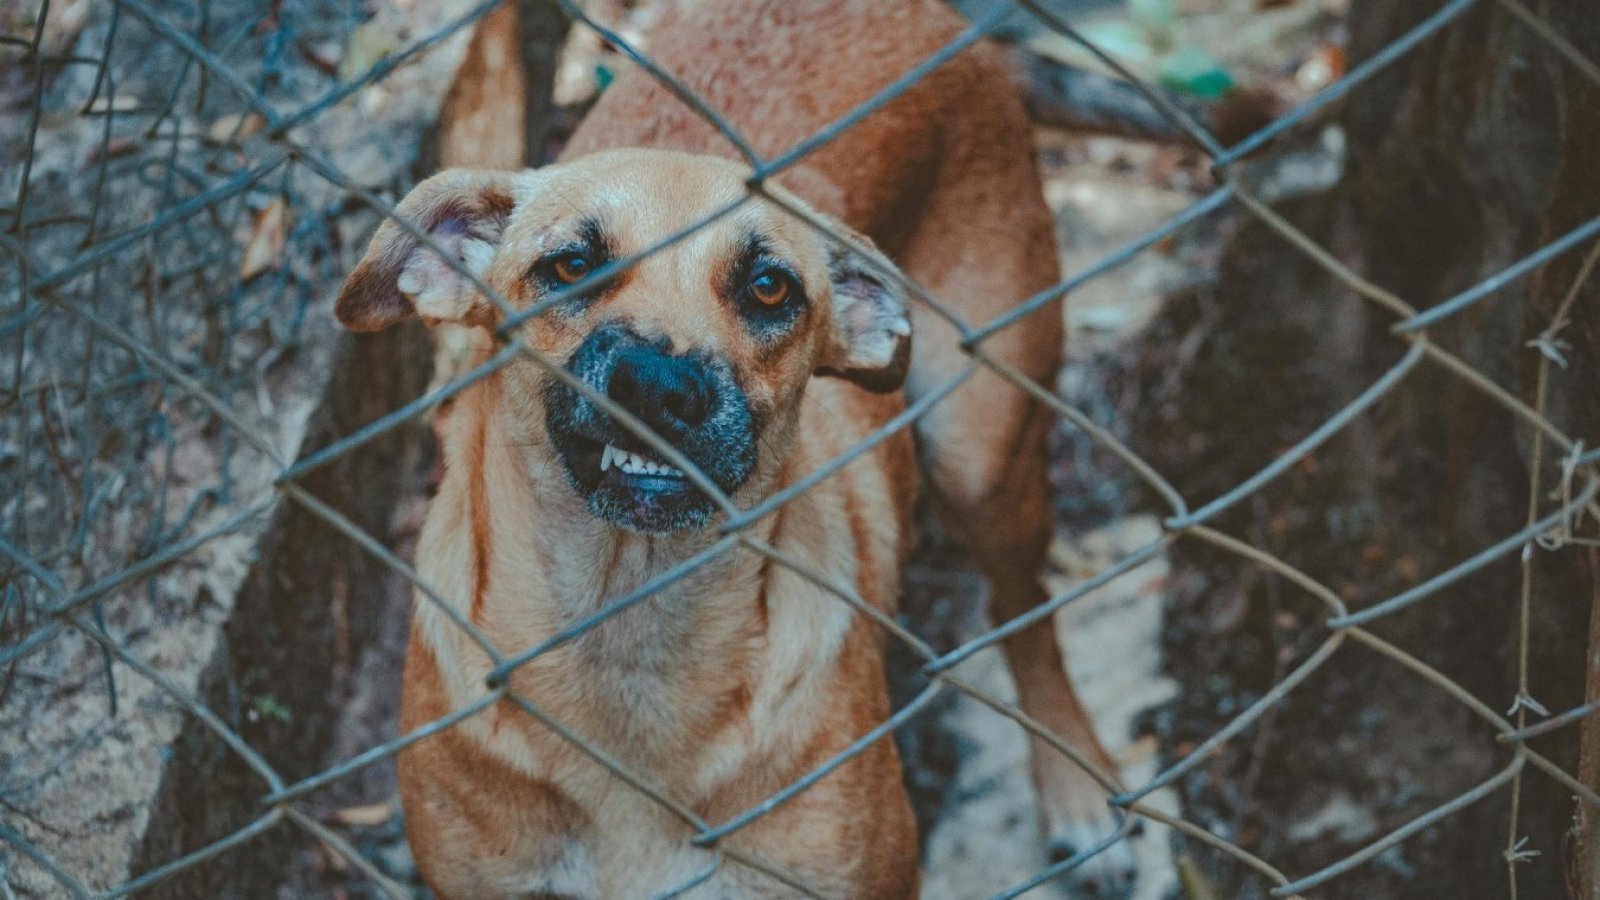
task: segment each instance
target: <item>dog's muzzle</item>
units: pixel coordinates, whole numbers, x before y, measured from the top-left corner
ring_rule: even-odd
[[[664,342],[646,339],[624,324],[614,323],[595,329],[565,363],[575,377],[653,430],[726,494],[731,494],[748,478],[756,463],[755,425],[748,401],[726,364],[702,354],[672,354]],[[571,482],[597,516],[636,532],[663,533],[704,526],[717,507],[688,477],[597,404],[552,376],[545,389],[548,433]]]

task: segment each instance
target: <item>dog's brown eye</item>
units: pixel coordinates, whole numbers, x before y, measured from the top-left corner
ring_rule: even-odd
[[[791,290],[788,278],[782,274],[771,272],[760,273],[749,282],[748,291],[751,297],[759,303],[768,307],[776,307],[788,300]]]
[[[589,258],[579,253],[569,253],[557,258],[553,263],[552,270],[558,279],[564,283],[571,284],[581,280],[586,277],[592,272],[593,266]]]

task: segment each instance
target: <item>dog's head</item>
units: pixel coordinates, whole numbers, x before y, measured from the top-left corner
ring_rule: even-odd
[[[830,221],[831,230],[852,236],[854,249],[835,241],[771,201],[757,197],[701,228],[683,232],[747,193],[743,169],[719,158],[625,149],[518,174],[449,170],[422,182],[398,207],[402,217],[520,311],[564,292],[570,295],[520,326],[527,344],[564,366],[585,392],[526,357],[508,364],[499,412],[528,437],[528,453],[552,455],[593,514],[628,530],[657,534],[705,526],[717,507],[707,495],[594,398],[602,397],[643,423],[727,494],[752,499],[782,461],[805,387],[812,375],[840,376],[879,393],[899,388],[908,366],[910,326],[892,265],[863,238]],[[351,330],[374,331],[416,314],[426,320],[495,329],[505,321],[499,309],[434,249],[391,220],[383,224],[337,299],[336,315]],[[633,266],[617,269],[612,264],[660,246]],[[825,220],[785,193],[784,201]]]

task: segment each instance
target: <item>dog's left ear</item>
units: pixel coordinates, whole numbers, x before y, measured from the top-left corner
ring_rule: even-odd
[[[872,392],[887,393],[902,387],[910,364],[911,328],[905,297],[897,279],[898,269],[862,235],[840,228],[850,234],[863,249],[856,250],[837,243],[827,251],[831,285],[833,334],[815,373],[846,378]]]

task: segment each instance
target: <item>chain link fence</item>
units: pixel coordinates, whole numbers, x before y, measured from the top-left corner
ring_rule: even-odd
[[[22,98],[23,115],[1,126],[22,150],[0,240],[10,304],[0,316],[0,485],[0,638],[7,743],[58,680],[103,681],[111,703],[175,702],[254,775],[255,815],[223,837],[185,846],[161,866],[108,888],[43,849],[62,840],[0,809],[0,894],[25,875],[47,895],[118,897],[145,891],[219,856],[245,854],[265,835],[287,827],[308,833],[393,898],[408,894],[303,805],[311,794],[496,706],[515,705],[690,828],[706,865],[690,882],[661,886],[662,896],[689,895],[724,866],[751,867],[800,893],[818,895],[798,876],[727,841],[906,723],[941,692],[965,693],[1092,772],[1123,819],[1121,829],[999,894],[1014,897],[1078,868],[1151,818],[1228,855],[1270,882],[1272,897],[1306,897],[1397,844],[1496,792],[1518,790],[1524,777],[1549,778],[1598,809],[1600,794],[1527,744],[1530,738],[1580,722],[1588,706],[1546,715],[1526,692],[1528,631],[1515,638],[1525,692],[1504,714],[1369,627],[1506,558],[1596,546],[1600,455],[1544,414],[1550,371],[1562,365],[1562,328],[1600,252],[1600,218],[1594,218],[1471,288],[1425,309],[1356,273],[1263,200],[1239,166],[1477,8],[1515,17],[1565,64],[1600,86],[1600,68],[1517,0],[1452,0],[1313,97],[1232,146],[1224,146],[1191,115],[1096,48],[1053,10],[1029,0],[993,3],[951,44],[809,140],[774,158],[760,158],[730,123],[576,3],[558,3],[577,29],[594,29],[702,114],[746,159],[750,194],[775,201],[764,185],[1018,12],[1086,48],[1130,82],[1211,159],[1218,187],[1170,221],[991,322],[968,322],[914,283],[904,288],[960,331],[974,366],[989,366],[1116,457],[1167,506],[1159,538],[1020,617],[959,646],[935,647],[843,587],[749,535],[747,528],[925,413],[950,391],[927,394],[856,449],[753,508],[739,509],[703,475],[690,475],[722,507],[721,539],[709,549],[530,649],[508,653],[415,574],[389,545],[306,486],[316,472],[414,422],[517,357],[557,370],[515,334],[551,304],[517,310],[489,292],[506,320],[489,361],[302,455],[305,414],[274,402],[328,363],[329,299],[378,217],[394,213],[373,172],[403,183],[406,164],[362,125],[376,115],[429,122],[439,92],[412,92],[431,52],[460,38],[499,0],[438,21],[387,46],[352,5],[308,0],[223,15],[220,4],[115,0],[76,42],[69,22],[90,5],[56,1],[31,18],[7,11],[0,49],[19,62],[6,89]],[[1109,430],[1056,394],[986,356],[983,342],[1224,207],[1243,211],[1393,320],[1392,341],[1405,352],[1384,375],[1253,476],[1217,497],[1194,503]],[[839,755],[732,820],[706,822],[647,771],[633,771],[509,686],[511,672],[637,604],[718,554],[753,553],[797,572],[918,656],[925,688]],[[476,704],[293,782],[241,734],[239,718],[278,715],[270,701],[222,711],[166,673],[192,632],[157,647],[139,639],[161,623],[208,620],[207,592],[227,593],[244,578],[248,560],[223,565],[217,549],[259,530],[287,502],[407,579],[495,661],[495,672]],[[1126,788],[1011,704],[964,681],[958,664],[1124,575],[1178,541],[1202,542],[1270,572],[1326,606],[1322,642],[1268,691],[1146,783]],[[1492,400],[1523,425],[1532,445],[1532,487],[1526,521],[1506,523],[1503,539],[1379,603],[1352,610],[1338,592],[1264,550],[1214,527],[1217,518],[1296,466],[1421,369],[1431,365]],[[1482,742],[1504,761],[1491,777],[1324,869],[1294,873],[1146,802],[1151,793],[1184,778],[1353,644],[1393,660],[1482,720]],[[1538,396],[1528,403],[1429,338],[1431,328],[1480,306],[1557,256],[1589,248],[1581,278],[1539,340]],[[64,766],[119,723],[88,707],[62,713],[82,740],[63,753]],[[67,129],[92,150],[70,158],[47,119],[66,97],[77,107]],[[25,786],[0,771],[0,800]],[[18,737],[9,754],[41,752]],[[340,58],[328,46],[364,47]],[[1516,846],[1506,849],[1514,885]]]

